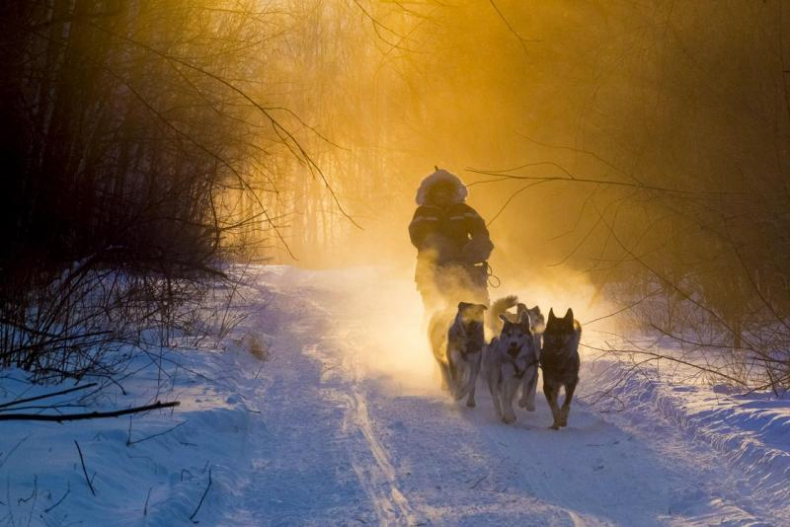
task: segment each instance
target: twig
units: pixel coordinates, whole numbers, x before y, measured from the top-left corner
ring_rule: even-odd
[[[510,23],[499,8],[494,2],[494,0],[489,0],[491,5],[497,13],[501,19],[510,31],[515,35],[522,47],[527,56],[529,53],[528,49],[526,45],[527,42],[542,42],[541,40],[527,39],[521,36]]]
[[[34,485],[30,496],[26,498],[19,498],[17,501],[17,505],[26,504],[35,497],[37,496],[38,487],[37,486],[37,475],[34,475]]]
[[[153,487],[149,487],[149,491],[148,491],[144,507],[144,517],[147,516],[147,509],[149,501],[152,488]]]
[[[55,405],[35,405],[25,406],[14,408],[0,409],[0,412],[11,411],[27,410],[36,409],[50,409],[56,411],[61,411],[58,409],[67,408],[84,408],[86,405],[78,404],[57,404]]]
[[[16,400],[0,404],[0,408],[5,408],[10,406],[14,406],[23,403],[30,402],[42,399],[48,398],[73,392],[86,389],[98,385],[94,382],[81,386],[74,387],[64,390],[43,395],[21,399]]]
[[[700,196],[704,192],[688,189],[678,189],[656,185],[652,185],[614,180],[607,180],[592,178],[582,178],[576,176],[558,163],[547,161],[543,161],[523,165],[504,170],[497,171],[468,168],[466,170],[473,173],[516,180],[555,182],[571,182],[579,184],[587,184],[633,188],[675,195],[688,195],[694,197]],[[565,173],[567,177],[553,176],[526,176],[509,173],[515,171],[538,166],[552,166]],[[717,195],[738,195],[743,193],[709,190],[705,193]]]
[[[212,474],[211,469],[208,470],[209,477],[207,486],[195,510],[189,518],[193,523],[200,523],[196,521],[194,519],[200,509],[205,498],[211,486],[212,482]]]
[[[174,426],[169,429],[162,432],[151,435],[137,440],[132,441],[127,439],[127,446],[129,446],[140,443],[153,438],[161,436],[170,432],[187,423],[187,421],[184,421]]]
[[[488,475],[484,475],[476,481],[476,483],[469,489],[474,489],[483,481],[488,477]]]
[[[34,487],[32,496],[25,501],[29,501],[32,498],[33,501],[30,507],[27,524],[28,527],[31,525],[33,513],[34,513],[36,504],[38,499],[38,493],[37,474],[34,478]]]
[[[9,511],[8,516],[10,519],[10,523],[13,527],[16,525],[14,520],[12,504],[10,492],[10,476],[7,476],[6,494],[8,511]]]
[[[70,484],[67,480],[67,490],[61,498],[54,504],[50,507],[48,508],[43,511],[44,513],[48,513],[53,510],[63,502],[69,494],[70,492]]]
[[[32,434],[29,434],[23,438],[6,454],[4,458],[0,464],[1,469],[10,457]]]
[[[88,476],[85,464],[83,455],[80,447],[77,441],[75,439],[74,442],[77,448],[82,466],[85,478],[91,491],[94,497],[96,493],[90,478]]]
[[[651,358],[644,361],[655,360],[661,359],[677,363],[694,368],[704,373],[708,373],[723,378],[743,387],[747,386],[745,382],[715,369],[703,366],[668,355],[641,350],[608,349],[585,344],[581,346],[597,351],[615,354],[623,354],[632,356],[637,355],[643,355]]]
[[[661,287],[648,293],[644,296],[638,300],[616,311],[600,317],[584,322],[583,325],[584,326],[609,318],[617,315],[621,313],[629,310],[637,306],[651,297],[661,292],[662,291]]]
[[[152,410],[180,406],[180,401],[175,401],[166,403],[157,402],[153,404],[121,410],[106,412],[94,412],[75,414],[51,415],[29,414],[0,414],[0,421],[15,420],[43,421],[56,422],[115,417]]]

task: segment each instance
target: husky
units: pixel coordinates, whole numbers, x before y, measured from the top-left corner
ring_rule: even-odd
[[[439,312],[432,317],[429,327],[429,331],[433,352],[441,371],[443,386],[448,389],[457,401],[467,396],[466,406],[475,408],[475,389],[481,366],[483,348],[485,343],[484,330],[484,314],[487,309],[486,305],[459,302],[454,318],[448,323],[447,312]]]
[[[545,326],[545,319],[538,305],[528,309],[526,304],[519,302],[516,296],[512,295],[496,300],[489,311],[487,320],[489,328],[496,333],[502,329],[503,321],[499,318],[503,315],[514,324],[523,316],[528,316],[530,328],[532,335],[536,357],[539,361],[542,341],[542,336]],[[531,412],[536,410],[535,400],[537,391],[537,375],[533,376],[525,376],[521,386],[521,395],[518,402],[518,406]],[[517,307],[517,314],[508,313],[508,308]]]
[[[552,429],[556,430],[567,425],[570,406],[576,386],[579,380],[580,358],[578,351],[581,335],[581,325],[574,317],[572,309],[568,309],[565,315],[562,319],[556,317],[551,309],[549,314],[543,337],[543,345],[540,359],[540,363],[543,370],[543,390],[553,415]],[[565,399],[561,409],[558,405],[559,391],[564,385],[565,391]]]
[[[492,398],[497,417],[506,423],[513,423],[516,419],[513,407],[513,401],[520,385],[528,378],[531,382],[537,382],[538,356],[530,329],[530,322],[526,313],[522,313],[518,321],[514,322],[506,315],[499,316],[503,326],[500,335],[494,338],[487,348],[484,359],[485,376]]]
[[[517,313],[520,318],[525,313],[529,318],[530,330],[533,340],[533,348],[536,354],[536,358],[539,362],[542,343],[542,338],[545,327],[545,320],[538,305],[528,309],[524,303],[517,303]],[[535,402],[538,376],[536,371],[536,375],[532,377],[525,377],[522,384],[521,396],[519,400],[519,407],[524,408],[531,413],[536,410]]]

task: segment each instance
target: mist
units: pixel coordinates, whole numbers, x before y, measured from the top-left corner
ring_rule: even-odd
[[[202,277],[216,275],[217,262],[278,263],[310,268],[381,266],[408,283],[416,255],[407,234],[418,183],[438,167],[459,175],[469,190],[468,202],[486,221],[495,249],[489,261],[491,297],[518,291],[527,303],[574,308],[581,319],[610,324],[607,314],[619,313],[618,327],[653,331],[702,345],[727,346],[777,365],[774,380],[789,378],[786,363],[768,357],[773,349],[786,349],[788,296],[788,119],[786,15],[782,1],[675,2],[517,1],[371,1],[119,2],[96,0],[69,4],[15,3],[2,7],[2,115],[7,125],[0,140],[6,176],[3,181],[4,247],[0,256],[8,320],[21,318],[32,289],[44,292],[74,261],[131,270],[135,276],[189,279],[199,291]]]
[[[779,2],[632,3],[549,2],[531,6],[521,2],[428,2],[403,5],[376,3],[326,7],[323,3],[301,4],[310,22],[341,17],[343,23],[316,59],[331,66],[330,89],[312,123],[324,123],[340,148],[325,148],[317,159],[329,178],[306,179],[306,190],[294,196],[297,212],[312,198],[315,214],[292,218],[288,230],[300,266],[340,266],[374,263],[398,268],[405,276],[412,271],[414,252],[405,235],[418,183],[437,166],[458,174],[470,188],[469,202],[487,222],[494,243],[492,296],[520,289],[525,300],[539,296],[544,306],[580,304],[568,289],[587,291],[581,312],[588,321],[620,312],[616,323],[703,345],[765,350],[785,346],[784,320],[787,307],[787,200],[788,118],[783,5]],[[295,261],[277,248],[272,254],[279,261]],[[354,46],[341,46],[347,36]]]

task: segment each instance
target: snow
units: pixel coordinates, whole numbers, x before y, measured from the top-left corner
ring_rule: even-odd
[[[787,481],[790,473],[790,401],[763,392],[740,396],[727,388],[678,383],[676,379],[638,374],[623,378],[623,365],[585,351],[579,394],[566,429],[550,431],[551,414],[541,394],[536,413],[519,412],[516,424],[506,426],[495,419],[488,391],[480,388],[477,409],[468,409],[442,393],[423,333],[420,303],[408,279],[394,279],[389,272],[375,268],[309,272],[279,265],[248,269],[244,291],[246,315],[216,350],[185,345],[138,356],[127,369],[135,374],[114,385],[81,401],[90,410],[108,410],[167,400],[180,400],[180,407],[122,418],[66,423],[3,422],[0,437],[0,524],[29,525],[204,525],[724,525],[790,525]],[[0,402],[53,391],[64,387],[29,387],[18,370],[0,377]],[[74,442],[78,441],[97,495],[91,495]],[[60,397],[58,401],[78,401],[79,393]]]

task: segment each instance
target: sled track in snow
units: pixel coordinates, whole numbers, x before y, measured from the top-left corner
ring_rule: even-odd
[[[348,446],[352,467],[364,492],[369,498],[381,525],[420,525],[421,521],[399,486],[396,470],[390,460],[389,452],[376,435],[364,394],[359,385],[362,376],[352,354],[337,354],[331,337],[318,342],[313,342],[301,348],[303,354],[323,365],[322,390],[328,399],[334,400],[343,409],[343,421],[341,426],[344,436],[350,439]],[[313,321],[317,330],[332,317],[326,309],[309,299],[305,299],[305,305],[310,305],[310,311],[315,317]],[[315,335],[322,335],[322,331],[316,331]],[[349,342],[342,342],[345,347],[349,346]]]
[[[389,452],[376,435],[364,395],[358,387],[359,375],[350,358],[345,357],[339,369],[345,374],[336,376],[325,384],[324,388],[327,392],[328,398],[334,400],[345,409],[341,427],[345,437],[354,439],[349,442],[349,451],[353,470],[376,512],[380,525],[416,525],[421,523],[408,500],[399,487],[396,471],[390,460]],[[320,346],[307,346],[304,351],[307,355],[324,364],[329,362],[326,357],[321,356]],[[325,371],[335,369],[330,365]]]
[[[415,515],[407,499],[398,487],[395,470],[390,461],[386,450],[378,440],[374,433],[364,397],[356,391],[349,399],[354,409],[346,415],[362,433],[375,460],[375,465],[358,460],[354,460],[354,469],[362,484],[373,501],[381,522],[388,524],[395,523],[413,525],[418,523]]]

